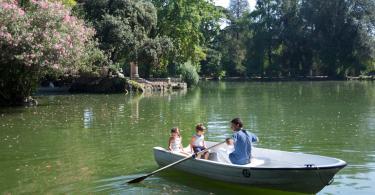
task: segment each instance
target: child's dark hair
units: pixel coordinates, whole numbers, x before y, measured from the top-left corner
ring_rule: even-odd
[[[237,126],[238,125],[241,129],[243,126],[243,124],[241,119],[239,118],[235,118],[230,122],[233,124]]]
[[[197,124],[195,128],[196,128],[197,131],[202,131],[206,130],[206,127],[202,125],[204,124],[200,123],[198,124]]]
[[[179,133],[179,128],[178,127],[174,127],[171,129],[171,133]]]

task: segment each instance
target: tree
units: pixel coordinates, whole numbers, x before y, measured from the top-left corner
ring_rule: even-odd
[[[223,55],[221,62],[222,62],[222,66],[225,71],[227,76],[244,76],[246,72],[245,62],[246,56],[246,45],[247,38],[245,32],[240,29],[242,31],[236,30],[238,29],[233,29],[234,25],[230,25],[223,30],[219,38],[220,42],[220,51]],[[235,36],[238,35],[238,39],[237,36]]]
[[[15,1],[9,0],[0,2],[0,45],[1,51],[0,58],[0,105],[16,105],[20,104],[35,91],[37,85],[40,78],[48,73],[60,74],[66,72],[73,72],[91,65],[92,53],[100,54],[100,50],[95,49],[95,43],[93,39],[94,34],[94,30],[85,26],[83,21],[71,16],[70,10],[66,9],[61,3],[51,3],[47,1],[29,1],[25,10]]]
[[[219,78],[223,76],[225,76],[225,72],[223,72],[223,68],[221,64],[222,57],[222,53],[220,51],[213,49],[208,48],[206,52],[206,59],[202,61],[201,62],[201,74],[207,76],[213,76]]]
[[[257,0],[256,9],[249,14],[240,14],[238,7],[240,1],[232,1],[229,11],[232,15],[230,25],[223,30],[220,36],[221,46],[223,55],[222,59],[223,67],[232,76],[240,73],[241,67],[246,66],[246,73],[251,76],[286,76],[291,77],[304,76],[312,74],[319,75],[327,75],[333,78],[341,78],[349,74],[357,75],[366,70],[370,70],[374,61],[375,19],[375,2],[370,0],[336,0],[330,1],[318,0],[314,1],[300,0]]]
[[[322,73],[331,77],[341,78],[350,73],[358,75],[360,71],[365,69],[367,64],[374,58],[374,32],[375,16],[374,18],[375,5],[374,1],[368,0],[352,0],[348,1],[340,0],[333,0],[331,1],[303,1],[303,16],[310,25],[312,32],[314,53],[316,58],[319,59],[320,69]],[[315,12],[312,10],[319,10],[319,12]]]
[[[223,29],[218,37],[218,49],[222,54],[221,64],[222,69],[220,72],[224,73],[229,76],[244,76],[246,71],[245,63],[246,55],[246,43],[251,33],[248,28],[249,25],[245,19],[248,14],[249,10],[249,6],[247,1],[237,0],[231,0],[229,8],[225,13],[226,17],[229,21],[228,26]]]
[[[239,19],[244,15],[250,11],[248,0],[230,0],[229,7],[230,12],[233,18],[234,17],[235,19]]]
[[[280,31],[281,49],[279,58],[280,58],[279,62],[282,67],[281,73],[282,75],[294,77],[299,76],[305,76],[310,74],[312,70],[313,60],[313,52],[311,39],[312,35],[308,22],[307,24],[301,14],[301,6],[300,0],[284,0],[280,7]]]
[[[232,31],[236,32],[235,33],[235,37],[236,37],[238,41],[239,37],[239,30],[241,29],[241,25],[237,23],[241,20],[241,19],[243,16],[248,14],[250,9],[249,10],[249,5],[248,0],[230,0],[229,7],[229,14],[228,18],[229,18]]]
[[[253,34],[252,38],[248,44],[248,74],[253,75],[262,75],[260,76],[271,75],[278,76],[280,70],[280,66],[278,60],[278,55],[280,51],[280,26],[280,0],[258,0],[256,6],[256,8],[250,15],[252,21],[250,28]]]
[[[93,22],[100,42],[100,47],[111,55],[112,62],[123,64],[134,62],[138,65],[138,62],[144,63],[145,66],[153,65],[157,66],[162,65],[159,63],[167,63],[161,59],[167,55],[173,49],[168,37],[164,36],[157,36],[155,32],[157,24],[157,11],[151,2],[139,0],[96,0],[94,1],[86,1],[83,6],[87,19]],[[150,71],[143,72],[143,75],[147,77]]]
[[[214,6],[212,1],[194,0],[178,0],[174,1],[164,0],[151,0],[158,9],[158,23],[157,34],[167,36],[172,39],[175,50],[175,56],[174,62],[177,64],[181,64],[190,61],[193,65],[198,66],[200,61],[206,58],[205,48],[208,38],[207,40],[202,30],[205,29],[215,30],[219,19],[221,16],[218,9]]]
[[[222,57],[220,40],[221,28],[220,21],[226,18],[225,9],[221,7],[216,7],[212,6],[211,8],[213,9],[210,13],[209,17],[205,17],[202,22],[200,31],[203,33],[203,44],[204,52],[206,55],[205,59],[201,60],[200,63],[201,70],[200,73],[206,76],[213,76],[219,78],[225,76],[225,72],[222,66]]]

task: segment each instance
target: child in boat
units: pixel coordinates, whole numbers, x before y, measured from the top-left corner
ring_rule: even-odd
[[[226,138],[226,140],[225,140],[227,145],[229,146],[233,146],[234,141],[233,140],[232,138]]]
[[[203,125],[203,124],[199,123],[201,124],[197,124],[195,130],[196,128],[196,134],[194,135],[193,136],[191,140],[190,145],[194,153],[200,152],[206,149],[207,148],[205,143],[204,140],[204,132],[206,129]],[[209,154],[207,151],[203,153],[203,155],[204,159],[208,159]],[[201,158],[202,154],[198,154],[197,157],[198,159]]]
[[[182,136],[181,138],[179,128],[175,127],[171,129],[171,134],[169,140],[169,145],[168,149],[173,152],[183,152],[182,140]]]
[[[218,147],[216,150],[217,160],[219,162],[225,163],[232,164],[229,158],[229,154],[233,152],[234,150],[234,140],[231,138],[226,138],[225,141],[226,144],[223,144],[222,147]]]
[[[229,152],[230,153],[234,151],[234,140],[231,138],[226,138],[226,151],[228,154],[229,156]]]

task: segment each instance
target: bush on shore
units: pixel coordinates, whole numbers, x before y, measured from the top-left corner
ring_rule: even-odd
[[[0,3],[0,50],[5,52],[1,52],[0,57],[0,105],[18,105],[23,103],[35,90],[38,84],[39,79],[48,73],[60,74],[70,72],[76,72],[81,69],[85,69],[93,63],[92,58],[88,55],[94,55],[96,61],[100,61],[106,57],[96,48],[96,44],[93,38],[95,31],[85,25],[83,20],[78,19],[71,15],[71,11],[60,3],[56,2],[30,0],[26,5],[22,6],[16,0],[2,0]]]
[[[199,76],[197,72],[196,67],[192,65],[190,61],[188,61],[180,66],[179,70],[180,74],[181,72],[182,78],[187,84],[190,87],[198,84],[199,80]]]

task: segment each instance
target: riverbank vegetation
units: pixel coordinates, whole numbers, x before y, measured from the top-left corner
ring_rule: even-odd
[[[64,74],[72,75],[87,72],[99,73],[104,68],[123,72],[125,76],[130,74],[130,64],[138,64],[140,76],[145,78],[154,77],[182,77],[190,86],[197,83],[199,76],[219,78],[228,77],[286,77],[327,76],[335,79],[375,73],[375,3],[371,0],[318,0],[314,1],[300,0],[257,0],[255,8],[251,10],[246,0],[230,0],[229,8],[215,6],[213,0],[76,0],[0,0],[0,104],[17,104],[32,94],[41,79],[47,76],[57,77]]]
[[[22,5],[14,1],[2,1],[0,5],[0,46],[1,50],[0,59],[0,105],[14,105],[24,101],[26,97],[30,96],[37,86],[40,79],[46,75],[57,75],[65,73],[71,73],[81,70],[85,70],[92,66],[98,58],[105,58],[104,53],[97,48],[97,43],[94,38],[95,30],[86,26],[84,21],[72,16],[70,11],[61,4],[44,1],[30,1],[26,2]]]

